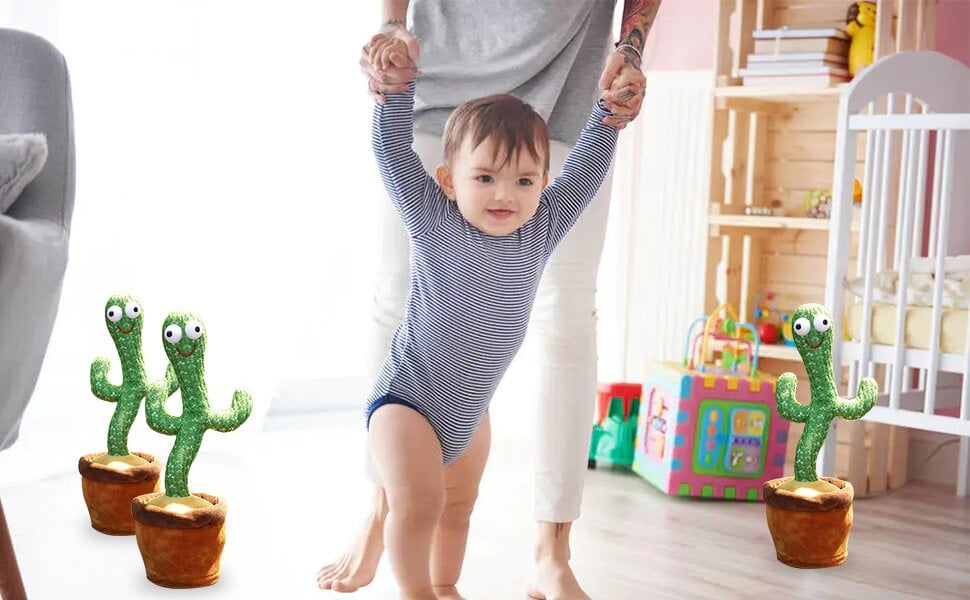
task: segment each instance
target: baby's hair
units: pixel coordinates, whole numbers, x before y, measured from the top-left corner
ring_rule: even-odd
[[[476,148],[488,138],[495,142],[497,160],[502,152],[502,165],[508,164],[520,151],[525,150],[536,160],[544,162],[544,173],[549,171],[549,131],[546,122],[530,105],[511,95],[498,94],[465,102],[453,111],[446,124],[444,135],[444,162],[450,166],[467,136],[472,141],[472,148]]]

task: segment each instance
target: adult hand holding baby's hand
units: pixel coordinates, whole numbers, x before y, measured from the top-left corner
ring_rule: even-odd
[[[379,33],[373,36],[363,48],[359,62],[363,72],[368,78],[368,89],[375,101],[381,104],[386,102],[384,94],[406,92],[410,82],[417,78],[418,74],[415,64],[419,55],[418,42],[400,22],[394,21],[385,25]]]
[[[603,103],[613,114],[605,118],[603,123],[614,127],[618,132],[638,116],[645,93],[646,79],[640,69],[639,56],[622,47],[610,56],[599,81]]]

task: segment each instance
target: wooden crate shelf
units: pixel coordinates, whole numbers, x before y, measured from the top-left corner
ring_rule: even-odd
[[[715,87],[714,94],[717,108],[735,110],[755,112],[771,112],[781,105],[818,102],[836,102],[846,84],[839,84],[834,86],[816,88],[792,86],[767,87],[761,86],[744,86],[736,85]]]
[[[829,219],[821,219],[796,217],[717,214],[711,214],[708,223],[723,227],[782,229],[817,230],[827,231],[829,227]]]

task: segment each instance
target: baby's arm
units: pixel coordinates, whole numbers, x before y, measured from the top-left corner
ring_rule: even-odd
[[[415,83],[411,82],[406,93],[386,95],[386,104],[375,104],[372,125],[372,144],[384,185],[409,234],[414,237],[431,230],[440,220],[448,202],[435,182],[424,169],[419,157],[412,148],[413,138],[413,112]]]
[[[561,173],[543,192],[542,201],[548,208],[550,215],[550,232],[549,251],[551,252],[573,225],[600,188],[611,164],[618,135],[613,127],[603,124],[602,120],[612,113],[598,100],[578,140],[564,163]]]

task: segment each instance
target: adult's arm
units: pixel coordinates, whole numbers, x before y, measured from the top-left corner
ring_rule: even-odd
[[[621,28],[620,39],[613,54],[609,58],[599,81],[599,88],[604,91],[601,96],[605,105],[613,114],[604,120],[605,124],[621,129],[634,120],[639,115],[646,85],[646,79],[641,70],[641,62],[647,36],[652,28],[662,0],[625,0]]]

